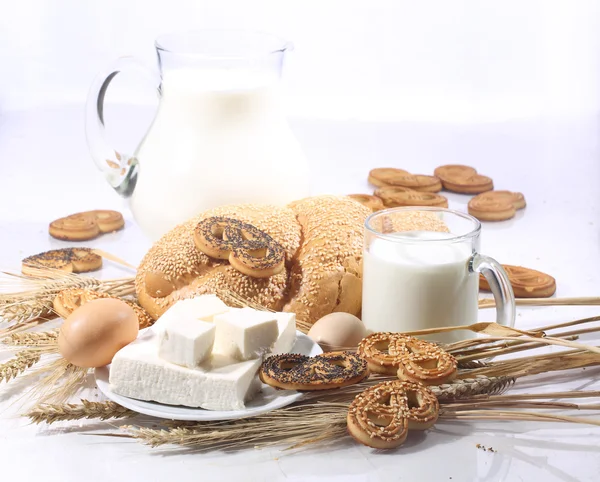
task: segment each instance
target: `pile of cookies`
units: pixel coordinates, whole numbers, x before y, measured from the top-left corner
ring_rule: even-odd
[[[522,194],[509,191],[495,191],[493,181],[490,177],[480,174],[473,167],[453,164],[438,167],[434,171],[434,175],[413,174],[405,170],[396,168],[378,168],[371,170],[368,177],[369,183],[376,187],[374,194],[349,194],[350,197],[370,208],[373,212],[386,208],[410,206],[448,207],[448,198],[438,193],[443,190],[464,194],[476,194],[469,202],[468,207],[469,214],[483,221],[498,221],[507,220],[515,216],[516,211],[525,207],[525,199]]]
[[[113,232],[123,229],[125,223],[122,214],[116,211],[108,210],[95,210],[76,213],[53,221],[49,225],[49,234],[56,239],[75,242],[94,239],[102,234]],[[53,269],[71,273],[83,273],[102,269],[102,256],[91,248],[77,246],[50,250],[27,257],[22,260],[22,273],[28,276],[45,276],[44,269]]]
[[[52,221],[49,226],[49,234],[53,237],[57,239],[69,241],[79,241],[90,240],[95,238],[102,234],[117,231],[124,227],[124,220],[122,214],[116,211],[108,210],[95,210],[77,213]]]

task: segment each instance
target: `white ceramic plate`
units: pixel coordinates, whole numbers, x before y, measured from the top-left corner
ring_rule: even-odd
[[[278,390],[264,384],[260,392],[255,395],[254,399],[248,402],[245,410],[225,411],[214,411],[197,408],[169,405],[133,399],[116,394],[111,390],[109,382],[110,365],[95,369],[95,375],[97,386],[107,398],[127,408],[139,413],[159,418],[186,421],[202,421],[235,419],[259,415],[289,405],[302,397],[302,392]],[[297,332],[297,338],[291,352],[312,356],[322,353],[322,348],[301,332]]]

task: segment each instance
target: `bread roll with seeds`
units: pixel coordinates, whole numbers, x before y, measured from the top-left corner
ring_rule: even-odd
[[[325,315],[338,311],[346,312],[358,316],[362,306],[362,284],[360,266],[362,255],[364,221],[371,212],[368,208],[345,197],[322,196],[303,199],[291,204],[302,229],[303,242],[291,271],[289,302],[284,306],[284,311],[296,313],[298,320],[312,324]]]
[[[140,305],[156,319],[178,300],[225,290],[235,293],[247,300],[273,310],[296,312],[299,323],[311,324],[323,316],[334,311],[343,311],[358,315],[361,308],[361,286],[360,261],[362,256],[363,224],[371,210],[344,196],[319,196],[298,201],[286,207],[267,205],[229,205],[210,210],[176,227],[161,238],[147,253],[140,264],[136,278],[136,290]],[[269,278],[251,278],[231,267],[228,261],[210,258],[196,248],[192,234],[198,222],[212,216],[230,217],[253,225],[271,236],[284,247],[286,255],[285,270]]]
[[[300,229],[293,211],[289,208],[265,205],[234,205],[221,207],[207,211],[176,227],[161,238],[147,253],[140,264],[136,278],[136,289],[139,303],[156,319],[178,300],[194,297],[201,294],[215,293],[220,290],[227,290],[238,294],[248,300],[276,310],[281,309],[285,301],[284,297],[287,290],[288,268],[300,245]],[[286,269],[273,277],[261,279],[254,279],[241,273],[229,265],[228,261],[208,257],[195,246],[193,234],[196,226],[202,220],[214,216],[221,216],[233,218],[251,224],[267,233],[284,247],[286,255]]]

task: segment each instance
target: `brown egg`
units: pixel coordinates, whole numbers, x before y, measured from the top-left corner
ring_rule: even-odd
[[[343,312],[335,312],[318,319],[308,332],[308,336],[317,343],[326,351],[332,351],[357,347],[358,343],[366,336],[366,329],[362,321],[352,314]]]
[[[133,309],[121,300],[108,298],[89,301],[71,313],[61,327],[58,338],[58,346],[60,354],[68,361],[74,365],[82,367],[99,367],[110,363],[116,352],[136,339],[139,329],[138,319]]]

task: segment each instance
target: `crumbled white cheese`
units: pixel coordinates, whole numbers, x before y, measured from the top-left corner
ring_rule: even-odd
[[[258,358],[271,351],[279,335],[278,323],[273,313],[246,308],[232,309],[228,312],[214,317],[214,322],[216,326],[216,331],[213,352],[234,358],[241,361]]]
[[[159,333],[159,354],[160,358],[172,363],[190,368],[197,367],[210,356],[212,350],[215,337],[215,325],[212,323],[198,320],[192,317],[185,318],[170,318]]]

